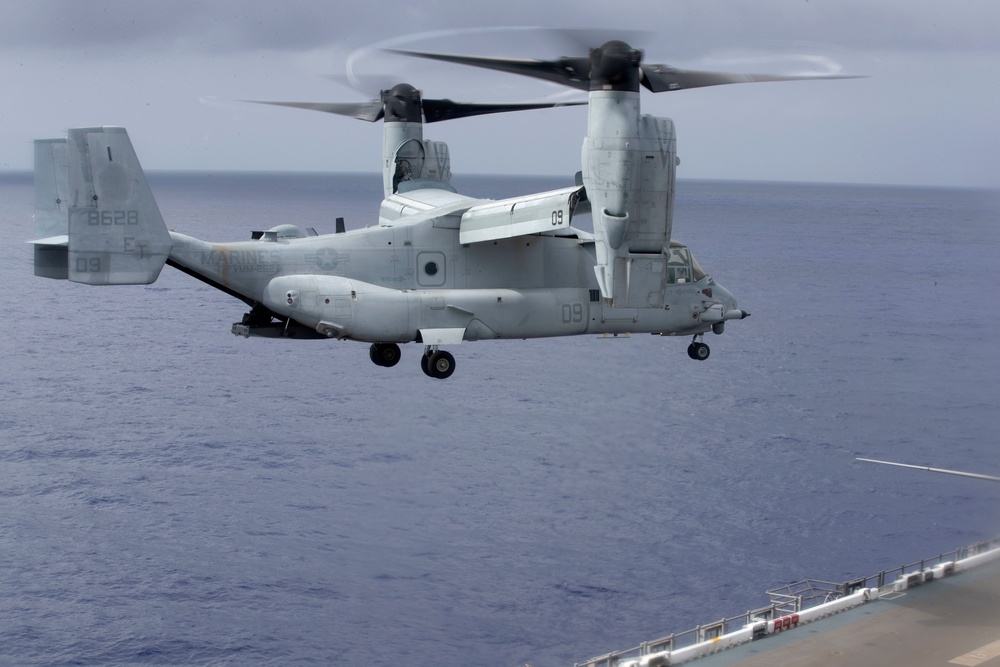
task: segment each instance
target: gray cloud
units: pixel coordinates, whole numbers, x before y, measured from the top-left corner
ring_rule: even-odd
[[[30,140],[85,124],[126,124],[149,168],[377,170],[379,137],[378,126],[360,127],[348,120],[293,110],[254,107],[233,102],[242,99],[332,101],[363,98],[320,77],[343,72],[351,50],[401,35],[490,26],[539,25],[647,31],[637,42],[652,62],[754,71],[771,57],[773,67],[802,67],[816,56],[873,79],[844,82],[744,86],[643,97],[644,111],[676,119],[685,176],[1000,185],[1000,145],[994,119],[999,116],[1000,3],[989,0],[760,0],[750,3],[721,0],[608,2],[513,0],[493,4],[441,0],[345,3],[303,0],[256,2],[241,0],[141,2],[134,0],[7,0],[0,8],[0,83],[8,93],[0,104],[0,168],[30,169]],[[579,168],[579,143],[585,127],[584,110],[557,110],[440,124],[431,135],[450,142],[456,171],[570,173]],[[439,64],[382,58],[362,62],[376,81],[409,80],[434,96],[474,101],[519,101],[563,93],[562,89],[521,78]],[[565,55],[574,48],[556,34],[536,31],[478,36],[424,35],[419,47],[538,57]]]
[[[186,49],[199,51],[266,50],[307,50],[341,42],[358,46],[394,35],[451,28],[531,24],[566,27],[614,27],[650,30],[656,37],[656,50],[689,52],[753,39],[828,42],[851,48],[890,50],[996,52],[1000,46],[995,26],[1000,25],[1000,3],[984,0],[953,1],[901,0],[767,0],[742,4],[725,0],[700,0],[696,2],[665,2],[657,0],[623,3],[558,2],[540,3],[535,0],[508,0],[502,3],[476,3],[445,0],[417,3],[386,2],[338,3],[316,0],[286,0],[275,2],[177,0],[159,3],[112,0],[69,2],[62,0],[8,0],[1,11],[0,48],[36,48],[70,50],[76,48]]]

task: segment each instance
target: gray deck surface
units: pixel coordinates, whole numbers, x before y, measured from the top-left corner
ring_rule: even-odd
[[[699,667],[758,667],[778,665],[790,667],[835,666],[865,667],[869,666],[946,667],[957,665],[968,667],[1000,667],[1000,561],[994,561],[973,570],[937,580],[898,594],[888,594],[882,599],[819,621],[690,663]]]

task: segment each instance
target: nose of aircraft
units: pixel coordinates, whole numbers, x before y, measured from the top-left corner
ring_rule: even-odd
[[[737,319],[743,319],[750,316],[749,312],[742,310],[737,307],[737,301],[735,296],[726,288],[717,283],[712,289],[718,297],[721,298],[725,315],[724,320]]]
[[[719,334],[724,332],[726,320],[739,320],[750,316],[750,313],[738,308],[735,296],[724,287],[717,283],[712,286],[712,296],[722,302],[708,308],[701,318],[702,323],[711,323],[713,332]]]

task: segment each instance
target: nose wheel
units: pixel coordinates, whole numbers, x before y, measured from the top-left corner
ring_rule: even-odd
[[[423,372],[430,377],[438,379],[445,379],[451,376],[455,369],[455,359],[449,352],[439,349],[435,346],[427,345],[425,349],[424,353],[421,357],[420,365]]]
[[[689,357],[695,360],[703,361],[709,358],[710,352],[709,346],[699,340],[700,334],[694,336],[692,343],[688,347],[687,352]]]

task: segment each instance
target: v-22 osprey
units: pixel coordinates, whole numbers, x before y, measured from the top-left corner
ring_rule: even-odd
[[[211,243],[167,229],[124,127],[71,128],[65,138],[35,141],[36,230],[34,275],[95,285],[151,284],[166,263],[246,303],[250,310],[231,329],[237,335],[369,342],[371,361],[386,368],[398,364],[403,343],[421,343],[420,368],[430,377],[444,379],[455,371],[455,357],[445,349],[467,341],[633,333],[691,337],[687,355],[701,361],[710,356],[704,333],[722,334],[726,322],[747,317],[732,294],[705,272],[684,245],[670,239],[677,159],[673,121],[640,114],[640,85],[655,93],[728,83],[819,77],[726,74],[642,64],[642,53],[621,41],[609,41],[583,57],[545,61],[500,59],[427,53],[411,55],[535,76],[588,91],[588,127],[582,150],[582,169],[573,186],[509,199],[489,200],[461,195],[452,186],[449,147],[423,138],[423,123],[471,115],[555,105],[474,105],[424,99],[414,87],[402,83],[364,105],[283,104],[383,121],[383,199],[378,225],[325,235],[284,223],[239,242]],[[574,215],[592,214],[593,234],[573,226]]]

